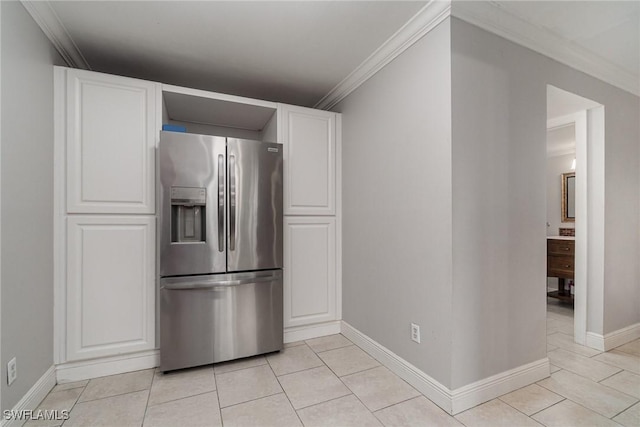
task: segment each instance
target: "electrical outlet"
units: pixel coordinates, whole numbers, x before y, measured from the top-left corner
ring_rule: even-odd
[[[8,385],[11,385],[17,378],[17,362],[15,357],[9,361],[7,365],[7,381]]]
[[[421,342],[420,333],[420,326],[416,324],[412,323],[411,324],[411,339],[417,343],[419,343]]]

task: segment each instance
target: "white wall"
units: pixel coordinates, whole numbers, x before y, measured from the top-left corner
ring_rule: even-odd
[[[458,387],[545,357],[545,306],[546,246],[545,172],[546,154],[546,85],[551,84],[605,105],[605,156],[606,166],[604,331],[592,331],[606,333],[640,322],[640,286],[637,260],[640,254],[639,225],[639,181],[640,99],[630,94],[457,19],[452,19],[453,215],[453,386]]]
[[[335,107],[343,116],[343,320],[391,350],[446,386],[450,385],[451,357],[451,196],[450,27],[448,19],[394,60]],[[422,344],[410,341],[410,322],[421,325]]]
[[[561,177],[563,173],[575,172],[571,168],[573,160],[575,159],[575,154],[567,154],[565,155],[555,156],[547,158],[547,213],[547,221],[550,225],[547,228],[547,236],[559,236],[559,227],[566,228],[575,228],[575,222],[562,222],[561,209]],[[549,135],[553,132],[549,130]]]
[[[1,169],[1,259],[2,268],[1,327],[2,345],[0,362],[2,374],[1,406],[3,410],[12,408],[53,363],[53,222],[52,218],[53,138],[53,64],[63,63],[48,40],[19,2],[2,2],[1,6],[1,79],[2,92]],[[6,381],[6,364],[14,355],[17,359],[18,379],[8,388]]]

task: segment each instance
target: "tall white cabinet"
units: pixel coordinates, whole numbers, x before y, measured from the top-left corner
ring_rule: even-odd
[[[55,277],[54,338],[58,382],[71,381],[153,367],[159,363],[157,310],[156,185],[156,151],[162,123],[185,125],[190,132],[280,142],[284,143],[284,212],[285,342],[340,332],[340,262],[340,114],[173,86],[130,78],[54,66],[55,93],[54,210]]]
[[[341,307],[340,256],[339,249],[340,203],[338,182],[340,137],[339,129],[340,115],[330,112],[280,104],[281,124],[281,140],[284,145],[284,214],[284,307],[285,339],[293,340],[310,338],[319,332],[327,334],[340,332]]]

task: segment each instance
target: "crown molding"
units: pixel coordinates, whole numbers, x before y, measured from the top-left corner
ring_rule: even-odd
[[[529,22],[511,13],[494,1],[468,1],[460,2],[454,1],[451,10],[451,15],[511,41],[540,53],[561,63],[640,97],[640,79],[632,73],[617,66],[588,50]]]
[[[395,58],[443,21],[450,16],[451,6],[451,0],[431,0],[404,25],[388,39],[343,80],[339,83],[316,104],[314,108],[329,110]]]
[[[37,24],[52,43],[69,67],[91,70],[91,68],[53,9],[49,1],[33,1],[21,0],[21,3]]]

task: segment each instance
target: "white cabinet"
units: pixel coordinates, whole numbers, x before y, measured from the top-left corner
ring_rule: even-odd
[[[68,361],[153,349],[155,344],[155,218],[150,216],[82,216],[74,215],[67,218],[67,344],[66,353]]]
[[[285,217],[284,238],[284,319],[285,327],[298,326],[336,320],[336,222],[334,217]]]
[[[151,82],[81,70],[66,69],[66,165],[67,213],[117,213],[150,214],[155,213],[155,149],[158,132],[156,95],[159,85]]]
[[[336,114],[331,112],[280,104],[281,130],[281,140],[284,145],[284,215],[335,215],[336,185]]]

